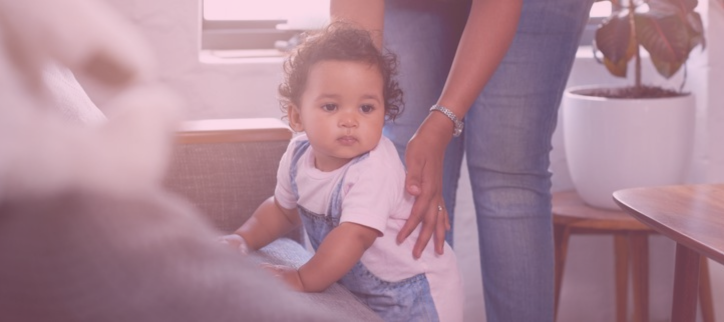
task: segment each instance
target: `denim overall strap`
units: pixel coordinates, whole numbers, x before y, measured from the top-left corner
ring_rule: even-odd
[[[297,201],[299,198],[298,188],[296,182],[296,178],[298,170],[298,162],[303,155],[306,150],[310,147],[310,142],[306,140],[304,141],[299,141],[294,148],[292,156],[290,172],[290,180],[292,188],[292,191]]]
[[[330,205],[326,214],[317,214],[298,204],[298,210],[311,245],[313,249],[317,250],[322,241],[330,231],[339,225],[341,210],[341,198],[340,198],[344,180],[349,167],[348,165],[342,173],[331,194]],[[309,147],[309,141],[301,141],[295,148],[292,159],[290,173],[292,190],[298,200],[299,198],[298,187],[296,181],[298,170],[298,162],[304,153]],[[350,165],[357,163],[367,157],[368,153],[366,153],[352,160]]]
[[[330,217],[314,213],[300,205],[297,205],[298,211],[311,245],[315,251],[317,250],[323,239],[331,230],[334,226]],[[298,173],[299,161],[311,145],[308,140],[304,141],[299,141],[294,148],[290,165],[290,179],[292,190],[296,200],[298,201],[300,197],[296,178]]]

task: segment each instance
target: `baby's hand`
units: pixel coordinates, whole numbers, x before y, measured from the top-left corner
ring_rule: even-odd
[[[304,287],[302,283],[301,278],[297,269],[290,267],[282,265],[277,265],[266,263],[262,263],[260,266],[264,269],[272,273],[276,277],[280,279],[294,290],[302,292],[304,291]]]
[[[228,235],[221,236],[217,238],[217,241],[228,246],[229,247],[236,250],[243,255],[248,255],[249,251],[248,246],[244,238],[237,234],[230,234]]]

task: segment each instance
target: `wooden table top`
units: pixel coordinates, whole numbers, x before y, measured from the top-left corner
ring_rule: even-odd
[[[616,202],[626,211],[634,217],[677,242],[718,262],[724,264],[724,184],[702,184],[698,185],[687,185],[635,188],[616,191],[613,195]]]
[[[622,210],[613,210],[598,208],[588,205],[582,200],[575,190],[571,190],[553,193],[552,200],[553,223],[561,225],[565,225],[577,228],[582,228],[595,230],[618,231],[649,231],[653,232],[653,229],[632,217]]]

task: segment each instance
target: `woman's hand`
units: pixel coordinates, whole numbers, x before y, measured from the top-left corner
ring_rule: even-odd
[[[416,197],[410,216],[405,224],[397,235],[397,242],[400,243],[410,235],[421,222],[422,226],[420,233],[413,249],[413,258],[419,258],[434,233],[434,242],[436,253],[443,254],[445,234],[451,227],[442,195],[443,161],[446,148],[452,137],[453,124],[443,113],[431,112],[408,143],[405,156],[406,160],[407,173],[405,185],[408,193]]]

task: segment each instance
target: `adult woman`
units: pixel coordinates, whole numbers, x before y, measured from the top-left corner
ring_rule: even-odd
[[[412,0],[332,0],[331,12],[334,19],[357,22],[364,27],[377,32],[378,42],[399,55],[400,67],[399,82],[406,95],[406,106],[401,116],[386,126],[386,134],[396,144],[407,166],[407,190],[417,197],[411,218],[397,237],[404,240],[422,220],[422,230],[413,253],[417,258],[433,234],[436,249],[440,252],[452,216],[462,157],[466,154],[476,209],[487,321],[553,321],[554,263],[551,217],[549,160],[550,140],[557,121],[557,111],[583,27],[586,23],[592,0],[474,0],[470,1]],[[464,119],[465,128],[454,121]],[[455,137],[456,131],[462,130],[462,135]]]

